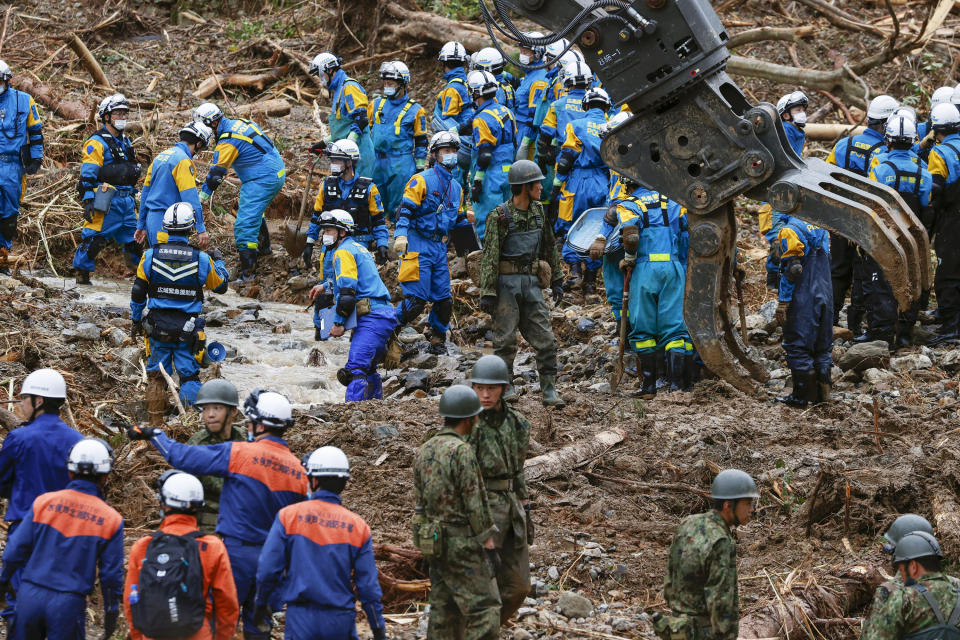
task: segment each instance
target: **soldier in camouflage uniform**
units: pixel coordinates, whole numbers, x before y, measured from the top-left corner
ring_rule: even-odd
[[[682,521],[671,545],[664,588],[665,600],[672,610],[672,617],[660,617],[654,624],[660,638],[685,638],[689,640],[737,640],[738,634],[739,612],[737,586],[736,541],[730,528],[748,523],[753,513],[753,500],[759,497],[754,480],[742,470],[728,469],[719,473],[714,480],[711,492],[715,507],[708,512],[689,516]],[[664,628],[669,619],[669,629]]]
[[[941,572],[942,552],[935,537],[923,530],[905,534],[896,545],[893,561],[895,570],[905,586],[891,592],[885,600],[873,609],[865,622],[861,640],[921,640],[957,637],[960,633],[960,580]]]
[[[524,464],[529,443],[530,424],[520,413],[501,400],[510,380],[506,363],[497,355],[485,355],[478,360],[471,371],[470,382],[478,396],[483,410],[469,440],[475,451],[484,481],[487,499],[495,523],[499,531],[493,538],[500,557],[500,565],[496,577],[502,604],[500,619],[502,625],[518,610],[530,590],[529,545],[532,541],[533,529],[530,519],[530,504],[524,477]]]
[[[508,178],[513,196],[509,202],[499,205],[487,216],[480,277],[481,309],[494,318],[494,347],[496,354],[506,362],[511,374],[517,350],[517,329],[535,350],[543,403],[548,406],[562,406],[563,402],[555,390],[557,368],[556,341],[538,277],[538,261],[543,260],[549,264],[551,293],[557,303],[563,296],[563,276],[551,226],[540,202],[542,173],[536,164],[528,160],[519,160],[510,167]]]
[[[494,542],[497,529],[493,522],[477,460],[467,439],[482,408],[476,393],[465,385],[453,385],[441,396],[439,412],[445,419],[445,427],[422,445],[414,461],[416,504],[413,526],[414,543],[429,562],[431,586],[429,600],[430,608],[427,639],[497,640],[501,602],[498,594],[495,576],[499,561]]]
[[[247,433],[245,429],[233,423],[239,415],[238,405],[239,401],[237,390],[233,384],[223,379],[212,379],[202,385],[197,394],[195,405],[201,412],[205,426],[191,437],[186,444],[193,445],[210,445],[230,441],[247,441]],[[219,500],[223,485],[224,479],[219,477],[200,475],[199,477],[204,489],[205,504],[197,516],[199,526],[201,530],[211,532],[215,530],[219,513]]]

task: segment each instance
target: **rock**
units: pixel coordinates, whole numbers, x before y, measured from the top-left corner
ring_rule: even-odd
[[[121,373],[125,376],[139,376],[141,371],[139,365],[140,347],[127,347],[120,350],[117,355],[120,361]]]
[[[227,322],[228,318],[227,314],[224,310],[216,309],[204,314],[206,326],[211,327],[221,327]]]
[[[438,363],[438,357],[437,355],[424,352],[419,352],[407,361],[409,366],[420,369],[432,369],[436,367]]]
[[[534,615],[538,615],[538,609],[531,606],[527,606],[521,607],[517,610],[517,619],[520,620],[527,616]]]
[[[770,378],[774,380],[787,379],[790,375],[790,370],[786,368],[778,368],[770,373]]]
[[[428,370],[418,369],[408,374],[403,377],[403,383],[404,387],[408,392],[417,389],[425,391],[430,388],[430,381],[429,383],[430,374]]]
[[[845,351],[838,363],[839,367],[845,371],[851,370],[860,371],[870,368],[882,368],[886,367],[890,359],[889,347],[886,341],[875,341],[855,344]]]
[[[434,368],[440,371],[445,371],[449,372],[456,371],[460,365],[460,361],[454,357],[446,355],[439,356],[436,356],[437,362]]]
[[[412,344],[423,339],[423,336],[411,327],[407,326],[402,329],[398,336],[398,341],[404,344]]]
[[[373,433],[378,439],[384,440],[393,438],[399,435],[398,427],[394,425],[382,425],[374,428]]]
[[[462,279],[468,277],[466,261],[465,257],[456,257],[451,260],[449,264],[450,270],[450,275],[452,279]]]
[[[240,310],[258,311],[262,309],[262,305],[258,302],[249,302],[240,304],[237,308],[242,309]]]
[[[594,392],[607,394],[610,393],[610,386],[609,382],[601,382],[590,385],[589,389]]]
[[[853,341],[854,336],[853,332],[849,329],[843,327],[833,326],[833,335],[835,340],[838,339],[845,341]]]
[[[287,280],[286,284],[290,287],[292,291],[300,291],[309,288],[315,280],[305,275],[297,275]]]
[[[72,329],[66,329],[62,331],[62,337],[68,342],[79,340],[85,340],[92,341],[100,339],[100,329],[94,323],[81,323]]]
[[[893,378],[894,374],[886,370],[874,368],[871,368],[862,373],[863,381],[869,384],[874,385],[886,382]]]
[[[127,332],[122,330],[119,328],[113,327],[115,328],[110,329],[107,335],[107,337],[111,344],[115,346],[121,346],[124,342],[128,336]]]
[[[568,618],[584,618],[589,617],[594,607],[590,599],[571,591],[565,591],[560,596],[557,607],[562,614]]]
[[[762,305],[759,312],[763,319],[764,324],[761,326],[766,329],[771,325],[775,323],[775,315],[777,304],[777,300],[773,299]]]
[[[588,333],[593,332],[596,328],[596,322],[590,318],[582,317],[578,321],[576,326],[578,331],[582,333]]]
[[[533,640],[534,636],[530,632],[525,629],[521,627],[518,627],[513,630],[513,640]]]
[[[748,330],[762,329],[766,324],[766,320],[764,316],[759,314],[750,314],[745,317],[746,322],[746,326]]]
[[[922,354],[910,354],[890,359],[890,367],[895,371],[901,372],[932,368],[933,364],[930,358]]]
[[[949,370],[955,370],[960,368],[960,349],[954,349],[943,355],[940,359],[940,367]]]
[[[611,624],[614,631],[622,633],[632,631],[637,628],[637,624],[629,619],[619,618],[614,618]]]
[[[557,566],[550,566],[547,571],[547,576],[551,581],[555,581],[559,580],[560,575]]]

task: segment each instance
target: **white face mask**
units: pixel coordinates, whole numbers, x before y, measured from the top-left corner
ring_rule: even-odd
[[[322,237],[322,241],[323,245],[328,247],[334,245],[337,239],[337,233],[324,233]]]
[[[805,111],[800,111],[792,114],[793,121],[796,125],[801,126],[805,125],[807,121],[807,115]]]
[[[126,120],[117,120],[112,123],[114,128],[118,131],[122,131],[125,129],[127,122]]]
[[[440,155],[440,164],[447,168],[451,168],[457,164],[458,157],[458,153],[445,153]]]
[[[339,163],[330,163],[330,173],[333,175],[340,175],[343,171],[343,165]]]
[[[392,97],[396,95],[397,93],[397,88],[395,87],[384,87],[384,95],[387,97]]]
[[[532,58],[528,55],[522,53],[518,55],[518,61],[522,64],[530,64]]]

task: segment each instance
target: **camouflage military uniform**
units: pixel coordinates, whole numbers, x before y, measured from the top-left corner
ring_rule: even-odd
[[[671,544],[664,588],[664,598],[676,616],[685,615],[692,619],[697,629],[696,639],[707,637],[711,640],[736,640],[738,633],[739,612],[737,587],[736,542],[729,527],[717,511],[710,511],[689,516],[682,521]]]
[[[893,592],[903,588],[903,581],[901,576],[898,571],[891,580],[883,582],[875,591],[871,605],[867,612],[871,613],[880,609]],[[862,623],[861,636],[866,635],[870,619],[869,614]]]
[[[493,570],[486,558],[482,543],[496,533],[478,464],[472,446],[451,428],[444,428],[421,446],[414,463],[414,479],[417,505],[425,521],[439,523],[442,533],[441,549],[438,555],[430,560],[431,589],[429,598],[430,608],[427,639],[497,640],[499,629],[500,600]]]
[[[934,611],[919,590],[912,586],[901,586],[900,588],[889,592],[886,598],[876,606],[872,608],[861,635],[861,640],[900,640],[939,623]],[[926,588],[936,602],[945,620],[949,618],[958,601],[959,580],[939,572],[933,572],[920,577],[917,584]],[[874,604],[878,604],[875,598]]]
[[[501,403],[503,410],[486,410],[481,413],[477,424],[468,439],[474,448],[483,478],[487,498],[494,521],[499,531],[493,538],[500,555],[501,564],[496,577],[502,603],[501,624],[510,618],[522,604],[530,588],[529,556],[526,517],[522,504],[528,497],[523,470],[523,466],[529,444],[529,423],[519,412]]]
[[[504,206],[509,214],[503,217],[500,206],[487,217],[480,276],[481,296],[497,296],[498,301],[494,316],[494,352],[507,363],[508,370],[512,372],[517,349],[517,330],[535,350],[539,375],[555,376],[557,371],[556,340],[552,330],[551,319],[537,278],[537,261],[543,260],[550,264],[551,272],[551,283],[561,284],[563,277],[558,253],[551,228],[544,223],[546,217],[541,202],[533,201],[528,210],[518,210],[511,199]]]
[[[198,525],[201,530],[211,532],[215,531],[219,512],[219,500],[223,485],[224,479],[219,477],[203,475],[198,476],[203,486],[205,504],[198,516]],[[204,427],[193,435],[186,443],[192,445],[211,445],[226,442],[218,436],[212,433]],[[247,430],[238,426],[231,426],[230,441],[247,441]]]

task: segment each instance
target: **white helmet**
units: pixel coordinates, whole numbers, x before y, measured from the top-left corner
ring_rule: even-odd
[[[530,48],[534,53],[536,58],[541,58],[544,54],[547,48],[542,45],[538,45],[528,46],[521,43],[520,46],[524,48]],[[545,37],[543,33],[538,31],[523,32],[527,38],[534,39],[544,38]]]
[[[936,89],[931,97],[930,104],[931,110],[939,104],[950,103],[954,92],[954,88],[949,86],[943,86]]]
[[[593,80],[593,75],[591,70],[587,64],[579,59],[574,59],[566,62],[563,67],[562,72],[562,82],[565,87],[586,89],[590,86]]]
[[[937,105],[931,112],[931,124],[934,131],[939,130],[956,131],[960,122],[960,111],[956,105],[951,103]]]
[[[8,82],[12,77],[12,71],[6,62],[0,59],[0,81],[4,82]]]
[[[111,472],[113,461],[113,450],[105,441],[99,438],[87,437],[74,444],[69,453],[67,461],[67,470],[72,473],[86,475],[105,475]]]
[[[429,143],[429,152],[431,153],[440,148],[451,147],[455,149],[459,149],[459,136],[449,131],[440,131],[433,135]]]
[[[960,105],[960,83],[954,89],[951,95],[951,103],[955,105]]]
[[[212,129],[203,123],[195,120],[188,123],[180,130],[179,134],[189,133],[199,140],[201,144],[200,149],[207,148],[214,136]]]
[[[393,80],[401,83],[405,85],[409,83],[411,78],[410,71],[406,64],[401,61],[387,61],[382,63],[379,70],[380,76],[383,80]]]
[[[186,202],[178,202],[169,206],[164,213],[162,223],[162,228],[169,233],[180,233],[192,231],[195,225],[195,213],[191,204]]]
[[[314,57],[310,63],[308,70],[310,74],[319,76],[324,72],[337,69],[342,65],[342,59],[329,52],[322,52]]]
[[[66,384],[64,378],[58,371],[48,368],[34,370],[25,378],[20,391],[20,396],[29,395],[50,398],[66,399]]]
[[[915,120],[910,118],[906,113],[895,113],[887,122],[885,129],[885,138],[888,143],[903,143],[912,144],[915,140],[917,136],[917,132]]]
[[[586,91],[582,100],[582,105],[585,111],[588,109],[588,105],[594,104],[599,108],[605,111],[609,110],[612,106],[612,102],[608,93],[602,88],[593,88]]]
[[[500,52],[494,47],[485,47],[473,55],[473,68],[488,71],[495,75],[503,71],[505,64],[504,59]]]
[[[470,93],[473,98],[481,97],[485,98],[494,96],[499,88],[499,84],[491,72],[478,70],[470,72],[467,78],[467,83]]]
[[[215,104],[210,102],[206,102],[197,107],[194,111],[194,119],[202,123],[207,126],[212,128],[214,123],[220,120],[224,115],[221,109]]]
[[[349,463],[343,451],[337,447],[331,446],[324,446],[313,451],[306,459],[304,466],[308,477],[327,477],[350,478]]]
[[[600,133],[601,137],[605,137],[611,131],[627,121],[631,116],[630,112],[620,111],[609,118],[605,125],[601,125]]]
[[[901,115],[906,117],[910,119],[914,122],[918,121],[917,120],[917,114],[916,109],[910,106],[906,105],[900,105],[893,113],[888,120]]]
[[[293,422],[291,405],[288,399],[280,393],[256,389],[245,399],[243,411],[245,416],[255,423],[263,424],[271,428],[285,429],[292,426]]]
[[[351,214],[344,210],[340,209],[334,209],[322,212],[320,219],[320,227],[332,227],[343,230],[350,233],[354,230],[355,224]]]
[[[545,53],[551,60],[555,60],[562,55],[561,54],[570,44],[568,40],[562,38],[554,42],[546,45],[545,46]]]
[[[462,64],[466,63],[469,58],[468,54],[465,48],[461,43],[454,41],[447,41],[442,47],[438,55],[438,60],[442,62],[458,62]]]
[[[344,138],[329,145],[326,150],[327,157],[331,160],[337,159],[346,160],[350,160],[355,163],[359,162],[361,155],[358,145],[354,141]]]
[[[129,102],[122,93],[117,93],[103,99],[99,105],[97,111],[97,115],[102,121],[105,116],[116,110],[129,110]]]
[[[158,498],[161,504],[167,507],[191,511],[199,510],[204,504],[204,491],[201,481],[193,475],[175,469],[165,471],[158,480],[159,493]]]
[[[872,121],[886,121],[899,106],[899,102],[891,96],[887,95],[881,95],[872,99],[868,106],[867,113],[868,119]]]
[[[580,52],[572,49],[571,49],[562,54],[562,55],[559,59],[558,63],[561,69],[561,75],[563,69],[568,65],[574,62],[579,62],[585,65],[586,67],[585,60]]]
[[[781,97],[777,103],[777,110],[780,115],[790,111],[793,107],[800,106],[805,107],[808,105],[809,101],[805,93],[802,91],[797,90]]]

